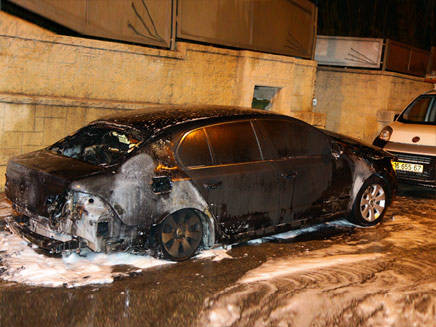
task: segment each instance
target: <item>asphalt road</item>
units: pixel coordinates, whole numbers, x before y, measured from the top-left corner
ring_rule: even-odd
[[[125,273],[111,283],[72,287],[40,287],[8,280],[7,251],[0,252],[0,326],[387,326],[436,326],[436,191],[419,188],[402,188],[398,199],[389,210],[382,224],[369,228],[359,228],[340,220],[281,237],[259,240],[250,244],[239,244],[226,251],[228,258],[199,258],[176,264],[160,265],[140,271],[121,264],[113,269]],[[63,260],[44,256],[40,269],[46,260]],[[3,215],[9,211],[4,204]]]

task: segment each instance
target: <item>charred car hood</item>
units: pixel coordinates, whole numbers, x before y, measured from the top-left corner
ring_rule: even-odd
[[[387,158],[393,158],[394,156],[388,152],[385,151],[380,148],[350,137],[340,134],[326,130],[320,130],[325,134],[329,136],[334,140],[347,146],[348,151],[356,155],[371,159],[376,160]]]
[[[91,175],[97,174],[105,170],[105,168],[93,165],[48,151],[44,149],[15,157],[9,160],[6,173],[6,182],[5,191],[7,198],[19,208],[24,209],[30,213],[42,216],[48,216],[47,207],[54,197],[64,192],[72,182]]]

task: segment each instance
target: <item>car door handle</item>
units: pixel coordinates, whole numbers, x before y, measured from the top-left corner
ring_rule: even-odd
[[[204,183],[204,187],[208,189],[216,189],[223,185],[222,181],[218,181],[220,182],[212,183]]]
[[[289,180],[293,180],[298,174],[299,173],[295,171],[291,171],[293,172],[283,173],[280,175],[285,179]]]

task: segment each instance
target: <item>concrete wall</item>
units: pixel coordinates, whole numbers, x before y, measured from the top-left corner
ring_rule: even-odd
[[[324,115],[311,113],[317,62],[288,57],[247,51],[238,51],[178,42],[176,51],[168,51],[132,45],[55,35],[30,23],[0,11],[0,185],[4,185],[4,175],[7,159],[11,156],[44,147],[77,129],[85,123],[118,110],[129,110],[144,107],[149,103],[160,104],[207,104],[251,106],[255,85],[281,88],[274,99],[272,110],[302,118],[311,123],[325,125]]]
[[[315,112],[327,114],[326,128],[350,136],[372,143],[373,140],[383,127],[393,121],[394,114],[398,113],[418,95],[433,88],[432,84],[424,82],[423,78],[410,76],[397,73],[356,69],[331,68],[327,67],[318,67],[316,79],[315,96],[317,104],[314,108]]]

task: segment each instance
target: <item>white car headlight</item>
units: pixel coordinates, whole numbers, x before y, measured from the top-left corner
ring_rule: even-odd
[[[393,130],[390,126],[387,126],[383,128],[379,135],[379,138],[387,142],[390,140]]]

